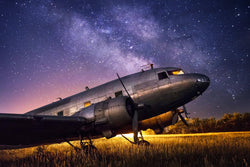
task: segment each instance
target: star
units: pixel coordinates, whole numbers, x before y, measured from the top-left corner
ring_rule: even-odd
[[[241,112],[248,112],[250,96],[249,85],[250,66],[249,61],[249,4],[245,2],[229,2],[225,0],[220,2],[193,1],[188,3],[184,1],[136,1],[130,2],[126,1],[112,2],[92,1],[68,1],[58,2],[49,0],[41,1],[24,1],[10,2],[6,0],[1,2],[0,25],[0,77],[0,101],[1,111],[8,113],[24,113],[28,111],[54,101],[57,97],[66,97],[84,90],[85,86],[93,87],[114,79],[116,71],[122,76],[141,71],[141,66],[153,63],[155,67],[177,66],[181,68],[187,73],[201,73],[210,77],[211,85],[204,95],[187,105],[189,109],[193,117],[221,117],[224,113]]]

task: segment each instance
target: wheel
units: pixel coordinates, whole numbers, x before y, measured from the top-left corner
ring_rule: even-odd
[[[86,154],[85,155],[89,156],[93,158],[101,159],[102,158],[97,148],[93,145],[86,145],[82,147],[82,151]]]
[[[98,151],[96,147],[92,145],[86,145],[82,147],[82,151],[83,150],[87,153],[85,154],[97,152]]]
[[[144,140],[140,140],[138,143],[138,145],[147,146],[151,145],[150,144],[148,141]]]

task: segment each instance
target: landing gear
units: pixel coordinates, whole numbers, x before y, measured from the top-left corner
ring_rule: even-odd
[[[137,144],[139,145],[148,146],[151,144],[147,141],[145,140],[141,140],[140,141],[139,140]]]
[[[143,136],[141,131],[139,131],[141,138],[140,136],[140,140],[139,137],[137,135],[139,134],[134,134],[134,141],[129,140],[127,137],[122,134],[121,136],[127,140],[132,144],[141,145],[145,146],[149,146],[150,144],[148,141],[144,140]]]
[[[90,137],[88,137],[89,141],[90,142],[83,142],[83,138],[82,135],[79,135],[80,140],[80,144],[81,148],[75,146],[71,143],[69,142],[71,141],[65,140],[70,146],[71,146],[76,150],[74,151],[78,151],[76,152],[81,151],[83,152],[87,155],[92,155],[99,152],[98,151],[97,149],[93,144]]]
[[[81,135],[80,136],[80,140],[81,150],[85,152],[85,154],[88,154],[86,155],[96,153],[99,151],[97,149],[93,144],[90,137],[88,137],[89,141],[90,142],[84,142],[82,141],[83,139]]]
[[[144,140],[143,136],[141,131],[138,132],[140,132],[141,140],[138,141],[138,145],[140,145],[149,146],[150,144],[148,141]]]

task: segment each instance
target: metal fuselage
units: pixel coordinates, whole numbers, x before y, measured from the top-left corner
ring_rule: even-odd
[[[139,121],[151,118],[179,107],[191,101],[204,92],[209,85],[209,79],[206,75],[192,73],[190,74],[179,74],[181,75],[171,74],[172,71],[182,71],[179,68],[168,67],[164,68],[157,68],[141,72],[126,76],[121,79],[135,103],[149,106],[149,110],[139,113]],[[87,108],[91,108],[92,105],[88,106],[90,104],[95,104],[106,100],[115,98],[118,96],[127,96],[127,95],[120,81],[117,79],[104,84],[58,101],[26,113],[30,115],[56,115],[71,116],[82,109],[86,108],[86,114],[87,119],[95,119],[95,113],[87,113],[88,112]],[[121,128],[117,129],[116,134],[126,132],[127,127],[125,129]],[[94,136],[98,136],[101,134],[97,132],[96,134],[91,134]],[[170,123],[173,117],[169,117]]]

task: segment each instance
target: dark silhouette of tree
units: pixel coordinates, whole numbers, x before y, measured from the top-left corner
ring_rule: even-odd
[[[250,113],[246,113],[242,114],[238,113],[229,114],[224,114],[222,118],[218,120],[214,118],[209,118],[203,119],[195,118],[187,120],[188,124],[189,122],[189,127],[185,126],[183,122],[182,121],[178,121],[175,125],[172,125],[168,127],[168,131],[167,133],[177,134],[186,133],[196,133],[213,132],[217,132],[236,131],[249,131],[250,129]]]

